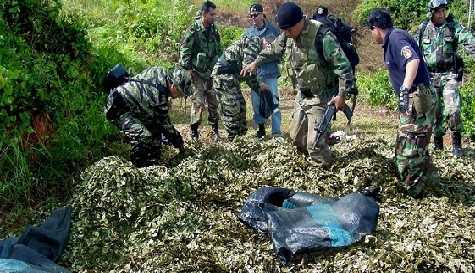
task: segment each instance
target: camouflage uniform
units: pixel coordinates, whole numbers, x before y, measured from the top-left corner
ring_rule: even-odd
[[[415,39],[421,49],[433,83],[439,97],[438,110],[433,130],[435,138],[441,138],[445,134],[444,123],[445,121],[450,131],[459,133],[463,131],[463,127],[461,115],[461,99],[459,89],[459,82],[457,79],[458,74],[456,60],[456,48],[459,43],[473,56],[475,56],[475,40],[474,36],[450,15],[443,24],[437,27],[431,22],[430,18],[420,25],[416,34]],[[450,29],[454,29],[454,34]],[[449,24],[454,24],[450,27],[449,28]]]
[[[316,49],[315,40],[322,23],[304,18],[305,26],[303,31],[297,40],[292,40],[288,49],[291,53],[290,60],[292,68],[296,77],[296,83],[297,95],[295,99],[295,107],[290,128],[290,135],[294,145],[308,153],[314,161],[320,162],[324,165],[328,165],[333,162],[328,143],[328,138],[330,134],[330,125],[318,144],[317,149],[313,150],[312,145],[316,135],[314,128],[322,119],[327,108],[327,104],[334,95],[344,96],[351,89],[354,79],[350,63],[343,52],[336,37],[329,31],[322,35],[323,43],[323,61]],[[262,51],[257,59],[258,63],[282,58],[286,50],[287,38],[283,32],[270,46]]]
[[[436,169],[429,154],[428,147],[432,133],[432,128],[437,107],[436,103],[438,99],[435,91],[431,85],[419,84],[415,92],[409,95],[409,111],[400,113],[399,118],[399,125],[395,148],[395,160],[402,183],[399,185],[410,195],[414,197],[421,193],[426,185],[435,185],[438,181],[438,177]]]
[[[150,81],[154,83],[152,84],[132,80],[110,91],[104,111],[108,119],[121,130],[130,141],[132,145],[130,159],[133,164],[138,167],[150,166],[158,163],[161,155],[161,142],[162,136],[169,140],[172,145],[177,148],[181,147],[184,143],[180,134],[174,127],[168,114],[168,99],[169,95],[168,86],[170,82],[167,75],[167,70],[159,67],[154,67],[145,70],[132,79]]]
[[[201,124],[202,112],[206,101],[208,107],[208,121],[210,125],[217,127],[218,123],[217,102],[216,94],[212,87],[211,72],[214,65],[221,54],[222,53],[219,34],[214,25],[205,28],[200,17],[186,30],[186,33],[181,45],[180,52],[180,65],[187,70],[193,70],[194,75],[192,85],[193,91],[191,113],[191,124]]]
[[[231,140],[240,135],[244,135],[247,131],[246,124],[246,103],[240,88],[240,82],[244,80],[252,90],[259,90],[259,84],[256,74],[248,75],[244,78],[240,77],[240,72],[244,66],[254,61],[262,48],[262,42],[260,38],[256,36],[245,36],[229,46],[224,52],[218,60],[213,69],[212,76],[219,103],[219,107],[223,124],[228,134],[228,139]],[[229,70],[231,60],[237,62],[237,69],[229,73],[221,73],[222,69]]]

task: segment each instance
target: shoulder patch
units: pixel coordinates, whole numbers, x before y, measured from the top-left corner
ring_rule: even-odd
[[[404,46],[401,50],[401,55],[404,56],[405,59],[407,59],[411,58],[412,54],[412,52],[410,48],[408,47],[410,46]]]

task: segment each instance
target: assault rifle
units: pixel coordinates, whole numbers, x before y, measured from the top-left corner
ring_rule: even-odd
[[[321,137],[329,125],[331,120],[335,114],[336,112],[336,107],[334,104],[330,105],[329,105],[320,123],[316,125],[314,129],[317,133],[314,141],[312,147],[314,149],[316,149],[317,145],[320,140]],[[349,106],[345,104],[344,110],[343,111],[345,115],[348,120],[348,125],[351,121],[352,115],[353,115],[352,111]]]

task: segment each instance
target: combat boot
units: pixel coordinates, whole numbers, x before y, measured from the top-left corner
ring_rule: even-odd
[[[266,134],[265,130],[265,126],[266,125],[262,124],[257,125],[259,126],[258,131],[256,133],[256,138],[263,138]]]
[[[443,136],[434,136],[434,150],[437,151],[442,151],[443,149]]]
[[[216,142],[220,141],[221,139],[219,135],[218,126],[218,124],[213,124],[212,127],[212,139]]]
[[[462,149],[461,146],[461,133],[459,132],[453,132],[452,135],[452,148],[453,148],[452,152],[455,157],[462,157],[463,155]]]
[[[193,141],[197,141],[199,140],[198,127],[199,126],[197,122],[196,124],[193,124],[190,126],[191,130],[191,140]]]

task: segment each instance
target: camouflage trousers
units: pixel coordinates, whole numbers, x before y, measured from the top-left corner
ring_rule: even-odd
[[[435,168],[433,164],[428,151],[428,147],[432,133],[432,129],[437,105],[437,93],[430,87],[421,87],[409,96],[409,111],[404,113],[400,113],[399,120],[399,125],[395,148],[395,159],[401,181],[401,187],[410,195],[414,197],[423,191],[424,186],[430,183],[434,183],[433,179],[437,177]]]
[[[155,165],[159,162],[161,154],[161,132],[154,132],[154,128],[158,128],[160,127],[155,116],[146,115],[142,115],[131,109],[127,106],[121,95],[116,92],[110,92],[105,108],[105,113],[108,119],[125,134],[126,138],[131,142],[130,160],[135,166],[140,167]]]
[[[459,88],[459,83],[457,80],[457,74],[453,72],[448,72],[444,73],[430,73],[434,86],[439,98],[438,103],[438,110],[436,113],[433,131],[435,136],[439,137],[445,135],[445,126],[452,132],[463,132],[463,126],[461,114],[461,98]]]
[[[225,74],[214,77],[214,84],[219,104],[219,111],[221,115],[221,119],[230,139],[241,135],[245,135],[247,131],[246,124],[246,103],[241,90],[239,80],[234,76],[228,74]]]
[[[197,75],[194,75],[192,84],[193,94],[191,97],[192,102],[191,109],[191,119],[190,124],[200,124],[202,119],[202,112],[207,104],[208,110],[208,124],[213,125],[218,124],[218,114],[217,110],[218,104],[216,94],[213,88],[212,80],[206,80]]]
[[[290,137],[293,144],[298,148],[308,153],[312,160],[320,163],[324,166],[330,165],[333,161],[328,142],[329,137],[331,133],[331,125],[327,127],[327,129],[317,144],[316,149],[313,149],[313,143],[317,133],[314,129],[316,124],[318,124],[323,118],[325,112],[328,107],[327,103],[330,99],[321,99],[317,97],[309,98],[303,98],[299,91],[295,100],[295,106],[289,130]]]

